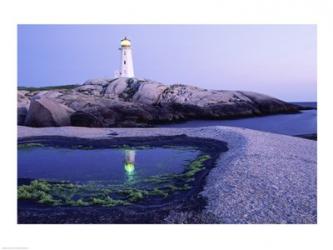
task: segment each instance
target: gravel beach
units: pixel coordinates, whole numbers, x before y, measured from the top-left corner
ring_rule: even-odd
[[[18,126],[18,138],[37,136],[53,136],[51,135],[86,138],[97,138],[157,136],[176,135],[184,134],[191,137],[210,138],[227,142],[229,150],[221,155],[216,167],[212,169],[207,178],[202,195],[208,201],[204,210],[200,212],[201,221],[211,223],[243,224],[248,223],[291,223],[296,224],[317,223],[317,185],[316,181],[317,151],[316,141],[240,128],[230,127],[166,128],[101,128],[57,127],[35,128]],[[186,223],[190,214],[175,213],[170,214],[166,220],[171,223]]]

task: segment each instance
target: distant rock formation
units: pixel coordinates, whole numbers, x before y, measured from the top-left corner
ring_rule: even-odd
[[[71,89],[57,89],[38,91],[18,90],[18,125],[42,127],[47,126],[66,126],[105,127],[145,127],[160,123],[170,122],[193,119],[226,119],[273,114],[298,112],[299,106],[281,101],[275,98],[253,92],[216,90],[209,90],[181,84],[168,85],[153,81],[133,78],[118,78],[112,79],[90,80],[79,86]]]

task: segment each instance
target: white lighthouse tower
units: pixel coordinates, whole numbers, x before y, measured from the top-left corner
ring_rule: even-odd
[[[126,77],[130,78],[134,77],[134,72],[132,55],[131,42],[126,36],[123,40],[122,38],[120,45],[121,45],[120,51],[121,49],[121,63],[120,72],[120,77]]]

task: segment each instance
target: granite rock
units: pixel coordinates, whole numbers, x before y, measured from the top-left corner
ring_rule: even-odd
[[[80,86],[69,89],[55,89],[47,91],[19,91],[18,96],[18,120],[19,125],[36,126],[49,126],[53,124],[60,126],[66,125],[94,127],[133,127],[151,126],[158,123],[170,122],[193,119],[225,119],[282,113],[297,113],[300,107],[269,96],[253,92],[216,90],[209,90],[182,84],[167,85],[152,80],[132,78],[116,78],[114,79],[103,79],[89,80]],[[35,103],[28,109],[30,101],[39,98],[51,99],[53,103],[58,103],[62,114],[70,114],[70,118],[57,122],[48,115],[47,122],[32,122],[30,117],[26,119],[26,115],[35,111],[30,108],[44,107]],[[74,112],[62,112],[68,109]]]
[[[49,98],[43,97],[38,98],[32,98],[29,109],[27,113],[26,118],[24,124],[28,126],[37,127],[42,127],[63,126],[68,126],[71,124],[70,120],[70,116],[74,111],[70,108],[60,103]]]

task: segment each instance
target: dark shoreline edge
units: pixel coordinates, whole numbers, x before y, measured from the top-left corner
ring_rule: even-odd
[[[193,212],[198,215],[204,208],[206,204],[206,200],[198,194],[203,190],[203,188],[206,182],[206,178],[212,168],[216,167],[216,162],[222,152],[228,151],[227,143],[217,140],[204,138],[190,137],[183,135],[175,136],[130,137],[114,137],[110,139],[86,139],[73,137],[55,136],[41,136],[18,138],[18,144],[27,143],[42,143],[51,146],[60,145],[63,147],[80,144],[80,145],[93,146],[97,148],[116,148],[125,144],[132,147],[139,146],[161,147],[166,146],[195,146],[202,152],[210,155],[211,158],[204,163],[204,169],[196,175],[193,188],[189,191],[187,195],[173,198],[166,203],[159,206],[139,205],[125,206],[121,206],[110,208],[91,206],[87,207],[50,207],[43,205],[37,205],[30,202],[18,201],[18,223],[21,224],[143,224],[141,223],[149,224],[168,223],[164,220],[172,212]],[[202,223],[203,218],[194,216],[188,223]],[[30,212],[24,212],[27,208]],[[204,223],[207,223],[206,218]]]
[[[317,141],[317,133],[314,133],[310,134],[305,134],[297,135],[293,135],[294,137],[298,137],[300,138],[312,140]]]
[[[145,125],[147,126],[142,126],[142,128],[157,128],[161,126],[162,125],[166,125],[179,124],[194,121],[221,121],[236,120],[240,120],[250,118],[254,118],[272,116],[285,115],[289,115],[298,114],[302,112],[302,110],[311,110],[314,108],[309,108],[309,109],[301,107],[299,110],[295,111],[287,111],[270,113],[254,114],[237,114],[226,116],[222,119],[222,118],[207,117],[189,118],[179,119],[171,121],[162,121],[150,122],[152,123]],[[121,126],[117,127],[113,127],[116,128],[139,128],[137,127],[132,127]],[[37,127],[31,127],[34,128],[39,128]],[[79,127],[81,126],[76,126]]]

